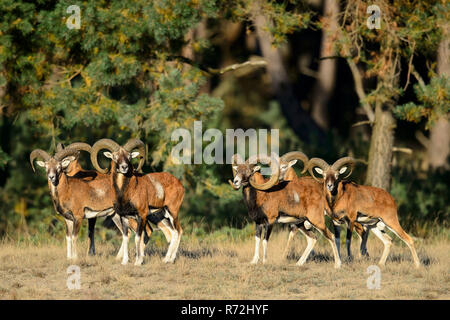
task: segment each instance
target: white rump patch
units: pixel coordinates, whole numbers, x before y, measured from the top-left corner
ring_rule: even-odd
[[[295,217],[289,216],[281,216],[277,218],[277,222],[280,223],[296,223],[301,222],[301,220]]]
[[[297,203],[301,202],[300,201],[298,193],[295,191],[293,193],[294,201]]]
[[[152,176],[147,175],[147,176],[151,182],[154,186],[156,190],[156,195],[158,199],[163,199],[164,197],[164,191],[163,187],[160,182],[151,177]]]
[[[114,213],[114,209],[113,208],[109,208],[104,210],[98,211],[94,211],[87,208],[84,209],[85,218],[90,219],[90,218],[103,217],[108,216]]]

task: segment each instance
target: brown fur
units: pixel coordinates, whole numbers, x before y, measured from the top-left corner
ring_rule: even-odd
[[[248,181],[251,175],[256,183],[260,184],[265,182],[264,177],[258,172],[252,174],[253,169],[252,165],[242,164],[237,166],[236,175],[242,176],[242,181],[244,201],[247,207],[250,216],[257,224],[264,224],[269,227],[266,230],[266,240],[268,240],[267,232],[269,232],[281,213],[298,218],[305,218],[328,239],[335,249],[334,236],[325,225],[324,213],[324,206],[320,184],[310,177],[305,177],[279,183],[268,190],[264,191],[257,190],[249,185]],[[340,267],[340,260],[333,248],[333,252],[335,255],[335,266]],[[299,202],[294,201],[294,192],[299,196]],[[315,235],[311,232],[307,235],[315,239]]]
[[[284,180],[287,181],[292,181],[298,179],[300,179],[293,168],[289,167],[286,172],[284,176]],[[363,226],[360,223],[356,222],[354,224],[354,228],[359,236],[361,240],[364,236],[365,231]],[[285,253],[287,255],[289,251],[289,240],[292,239],[292,235],[290,235],[289,238],[286,248]],[[296,225],[292,225],[290,229],[295,234],[298,230]],[[323,187],[322,187],[320,183],[319,183],[315,186],[318,188],[319,192],[322,192]],[[326,209],[327,215],[329,215],[331,219],[332,218],[331,213],[331,211],[327,210]],[[351,232],[350,229],[347,229],[347,232]],[[288,163],[283,163],[286,165],[288,165]],[[280,165],[282,164],[281,160]]]
[[[349,220],[351,229],[355,224],[357,219],[358,213],[362,213],[369,218],[379,218],[407,244],[411,251],[416,267],[420,265],[419,260],[415,251],[413,239],[402,229],[398,219],[397,207],[394,198],[387,192],[380,188],[369,186],[358,185],[354,183],[346,181],[338,181],[337,194],[334,195],[329,192],[324,182],[323,188],[326,199],[325,204],[335,218],[340,219],[346,216]],[[385,251],[379,263],[383,266],[388,255],[391,240],[389,236],[383,232],[384,239],[389,243],[386,247]]]

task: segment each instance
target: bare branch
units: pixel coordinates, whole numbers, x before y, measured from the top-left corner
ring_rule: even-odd
[[[188,58],[181,56],[172,56],[171,58],[179,60],[184,63],[186,63],[196,67],[205,72],[211,74],[219,74],[221,75],[227,72],[234,71],[238,69],[243,68],[248,66],[257,67],[266,66],[268,62],[260,58],[256,60],[251,60],[241,63],[234,64],[227,66],[223,68],[217,69],[205,66],[194,61]]]
[[[428,138],[420,131],[416,131],[415,135],[417,140],[422,144],[422,146],[428,149],[430,142]]]
[[[393,147],[393,152],[401,152],[409,154],[412,154],[413,152],[413,150],[409,148],[397,147]]]
[[[375,116],[373,111],[371,107],[368,103],[364,102],[366,98],[366,95],[364,91],[362,79],[361,75],[354,61],[350,58],[348,58],[347,61],[353,76],[355,88],[355,90],[359,98],[361,104],[369,120],[369,121],[373,123],[375,119]]]
[[[413,64],[411,66],[411,72],[417,80],[418,81],[420,86],[422,89],[425,88],[425,83],[423,79],[420,75],[415,68]]]
[[[367,124],[372,124],[372,122],[368,120],[364,120],[366,121],[360,121],[353,124],[352,127],[355,127]]]

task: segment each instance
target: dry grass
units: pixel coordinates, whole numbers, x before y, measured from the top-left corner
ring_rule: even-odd
[[[297,237],[289,259],[282,258],[287,236],[286,230],[274,233],[268,247],[269,263],[255,266],[249,264],[253,254],[254,242],[253,238],[240,242],[199,241],[183,235],[178,258],[173,265],[165,265],[161,261],[167,247],[157,247],[152,240],[146,251],[145,265],[136,267],[131,264],[123,266],[113,258],[119,248],[111,243],[97,242],[97,257],[86,257],[87,242],[79,243],[79,261],[70,264],[65,257],[65,243],[41,246],[7,243],[0,244],[0,299],[450,299],[449,287],[450,244],[447,238],[426,243],[417,241],[418,254],[425,266],[418,270],[414,269],[408,247],[398,242],[394,243],[386,267],[382,269],[381,290],[368,290],[366,284],[368,276],[366,270],[369,265],[375,264],[381,253],[382,247],[379,241],[373,237],[369,238],[368,249],[372,258],[343,263],[343,268],[334,270],[330,246],[322,239],[316,246],[315,258],[310,258],[302,268],[295,264],[305,246],[305,238]],[[67,266],[77,264],[81,269],[81,290],[67,290]],[[130,248],[130,255],[134,254],[134,248]]]

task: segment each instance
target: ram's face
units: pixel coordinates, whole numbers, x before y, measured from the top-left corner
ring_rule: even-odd
[[[341,179],[341,175],[347,171],[348,167],[344,166],[337,171],[330,168],[329,168],[325,171],[319,167],[315,167],[314,169],[317,173],[321,174],[324,180],[324,184],[328,192],[334,194],[336,193],[339,182]]]
[[[57,159],[51,158],[47,161],[37,161],[36,163],[40,166],[44,168],[45,168],[47,177],[49,181],[54,185],[52,186],[58,186],[61,175],[63,172],[70,164],[76,158],[73,156],[72,156],[64,158],[61,162],[56,160]]]
[[[233,164],[232,168],[233,168],[234,177],[233,181],[233,185],[237,188],[248,185],[250,177],[256,172],[260,170],[261,167],[257,165],[242,164],[238,165],[239,164]]]
[[[131,161],[131,159],[136,157],[139,156],[139,152],[131,152],[131,153],[122,148],[118,148],[120,149],[114,152],[103,152],[106,157],[111,159],[116,164],[116,168],[117,172],[124,174],[128,174],[132,172],[133,168]]]

